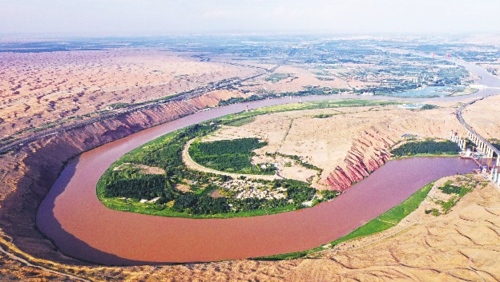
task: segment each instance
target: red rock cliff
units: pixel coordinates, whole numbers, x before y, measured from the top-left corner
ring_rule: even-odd
[[[363,136],[355,140],[344,161],[346,163],[342,166],[337,166],[333,172],[331,172],[326,181],[330,188],[334,190],[342,191],[353,185],[353,184],[362,180],[366,177],[373,171],[377,169],[389,160],[391,156],[387,149],[396,142],[392,141],[388,136],[383,136],[381,132],[373,128],[364,132]]]
[[[129,113],[112,120],[105,120],[74,129],[55,135],[49,136],[24,146],[15,152],[11,152],[0,156],[0,215],[0,227],[14,242],[20,249],[37,257],[69,263],[83,263],[59,253],[50,240],[37,230],[36,223],[36,213],[40,204],[58,177],[59,172],[63,169],[65,162],[83,152],[131,134],[138,131],[194,113],[208,105],[212,106],[217,104],[219,100],[216,96],[210,95],[206,97],[200,97],[187,101],[173,102],[138,112]]]

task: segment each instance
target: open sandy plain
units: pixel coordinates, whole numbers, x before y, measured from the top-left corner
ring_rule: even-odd
[[[35,53],[0,53],[0,137],[3,138],[22,130],[38,127],[44,124],[73,116],[79,116],[107,109],[109,105],[116,103],[136,103],[159,98],[190,90],[208,83],[234,77],[244,77],[259,73],[258,69],[221,63],[202,62],[192,54],[167,52],[162,50],[140,49],[118,49],[114,50]]]
[[[247,59],[234,62],[231,55],[211,55],[188,52],[174,52],[155,49],[145,49],[131,48],[93,51],[82,51],[35,53],[0,53],[0,139],[5,139],[14,134],[21,136],[32,135],[30,131],[42,129],[58,123],[66,124],[94,116],[107,110],[112,110],[111,106],[121,103],[133,104],[165,97],[204,86],[211,83],[237,77],[243,78],[262,73],[278,64],[281,58],[270,58],[265,63],[258,60]],[[351,78],[348,82],[338,75],[341,70],[332,71],[329,75],[332,81],[321,81],[315,73],[316,69],[305,69],[300,66],[284,66],[279,70],[279,74],[286,74],[291,77],[277,81],[268,81],[266,76],[250,80],[233,90],[214,91],[202,97],[213,100],[209,106],[217,105],[219,100],[256,94],[303,91],[305,86],[339,88],[349,88],[361,83]]]

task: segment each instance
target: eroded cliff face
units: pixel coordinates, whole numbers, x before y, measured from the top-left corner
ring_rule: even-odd
[[[105,120],[44,138],[26,145],[15,152],[10,152],[0,157],[0,179],[1,183],[0,192],[0,227],[14,242],[20,249],[36,257],[74,264],[81,264],[82,262],[65,256],[59,252],[49,239],[39,232],[36,226],[36,216],[38,207],[57,179],[59,173],[64,167],[65,163],[73,157],[83,152],[147,128],[191,114],[208,106],[215,106],[221,99],[231,97],[226,93],[221,96],[211,94],[186,101],[174,102],[162,105],[139,112],[130,113],[111,120]]]
[[[351,148],[347,153],[343,166],[337,166],[333,172],[327,177],[326,182],[332,190],[343,191],[350,187],[355,183],[360,181],[369,176],[369,174],[377,169],[387,162],[390,158],[389,148],[396,143],[394,140],[382,132],[372,128],[367,131],[365,129],[363,136],[355,139]]]
[[[336,167],[326,178],[325,182],[331,189],[342,191],[365,178],[372,172],[380,167],[388,161],[391,157],[390,148],[396,144],[403,134],[408,133],[421,137],[431,137],[448,138],[451,129],[458,131],[460,136],[465,136],[465,132],[455,118],[449,114],[449,110],[443,109],[440,110],[415,112],[395,110],[391,114],[387,113],[388,117],[380,117],[378,121],[369,121],[372,125],[368,128],[360,132],[358,136],[353,139],[352,144],[344,159],[344,163]]]

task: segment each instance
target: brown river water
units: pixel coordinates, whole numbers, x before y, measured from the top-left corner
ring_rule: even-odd
[[[333,201],[298,211],[258,217],[223,219],[193,219],[160,217],[116,211],[104,207],[96,197],[95,189],[98,179],[107,168],[122,155],[152,139],[185,126],[245,109],[247,104],[239,104],[202,112],[139,132],[82,154],[68,164],[40,207],[37,216],[37,225],[42,232],[52,239],[64,254],[91,262],[114,265],[129,264],[214,261],[245,258],[307,250],[330,242],[350,232],[394,206],[399,204],[417,190],[428,183],[445,176],[472,171],[476,166],[473,162],[456,158],[415,158],[391,161]],[[250,108],[291,102],[289,98],[251,102]],[[315,99],[313,96],[303,100]]]

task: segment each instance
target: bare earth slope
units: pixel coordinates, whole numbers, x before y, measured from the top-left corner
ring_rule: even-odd
[[[267,146],[256,151],[261,155],[277,152],[289,155],[296,155],[316,166],[324,169],[320,181],[313,185],[319,189],[328,189],[343,190],[368,176],[371,171],[375,170],[390,159],[389,148],[401,140],[403,134],[412,134],[422,138],[431,137],[448,138],[452,130],[460,130],[460,125],[454,115],[449,114],[454,110],[445,106],[436,110],[412,111],[403,109],[398,106],[382,107],[343,108],[318,110],[295,111],[259,116],[252,122],[239,127],[226,127],[216,134],[216,139],[227,139],[247,137],[257,137],[268,142]],[[317,118],[318,115],[332,115],[327,118]]]

